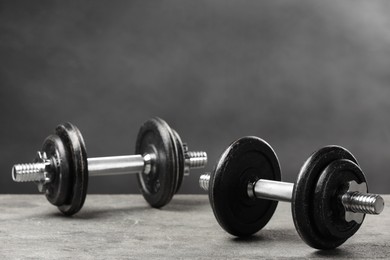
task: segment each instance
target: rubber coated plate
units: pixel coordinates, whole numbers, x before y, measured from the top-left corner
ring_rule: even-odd
[[[178,163],[178,172],[177,170],[178,181],[176,185],[175,193],[177,193],[181,186],[183,180],[184,174],[185,160],[184,155],[183,144],[181,139],[177,132],[173,129],[171,129],[175,138],[175,143],[177,148],[177,152],[178,158],[177,157]]]
[[[52,181],[46,185],[46,197],[50,203],[56,206],[63,205],[66,201],[69,195],[69,188],[71,179],[69,166],[68,161],[69,155],[65,147],[63,142],[58,135],[51,135],[45,139],[43,146],[42,151],[46,153],[47,158],[53,158],[57,165],[55,165],[54,173],[52,177]]]
[[[142,173],[137,176],[140,190],[147,202],[153,207],[159,208],[167,204],[172,198],[175,193],[178,181],[178,177],[177,173],[178,169],[177,150],[176,146],[174,142],[175,138],[168,124],[160,118],[152,118],[142,125],[138,134],[136,145],[136,154],[156,154],[156,159],[152,171],[148,174]]]
[[[271,146],[261,139],[256,137],[244,137],[232,143],[222,155],[210,179],[209,190],[209,198],[215,216],[221,227],[231,234],[237,236],[248,236],[257,232],[265,226],[272,216],[276,208],[278,202],[269,200],[258,199],[249,197],[247,192],[248,184],[263,179],[281,181],[281,171],[277,157]]]
[[[334,248],[335,245],[320,233],[316,224],[315,219],[316,214],[315,205],[317,202],[314,198],[318,181],[325,168],[335,161],[345,159],[357,164],[357,162],[353,155],[347,150],[338,146],[326,146],[311,155],[301,169],[294,187],[292,202],[291,204],[294,223],[298,233],[305,242],[312,247],[319,249],[325,249]]]
[[[84,141],[78,129],[70,123],[66,123],[58,126],[56,129],[56,133],[62,141],[67,151],[69,168],[70,183],[69,188],[69,195],[64,204],[58,207],[61,212],[66,215],[72,215],[78,212],[84,204],[87,192],[88,182],[88,171],[87,156]]]
[[[366,182],[364,174],[358,165],[349,160],[341,159],[343,160],[336,160],[328,165],[320,176],[315,190],[313,214],[314,214],[314,219],[318,232],[322,238],[322,244],[327,246],[325,249],[335,248],[342,244],[360,228],[361,224],[356,223],[355,221],[347,222],[345,219],[345,211],[341,201],[341,194],[344,194],[348,188],[347,182],[354,181],[358,183]]]

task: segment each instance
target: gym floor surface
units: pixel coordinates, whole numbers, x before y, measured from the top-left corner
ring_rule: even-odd
[[[52,257],[87,259],[130,258],[138,259],[151,258],[165,259],[180,258],[196,259],[257,258],[326,258],[330,257],[359,259],[376,258],[390,258],[390,195],[384,195],[385,207],[381,215],[375,216],[367,215],[364,223],[357,233],[338,249],[325,251],[316,250],[306,245],[300,238],[295,230],[291,214],[291,207],[289,203],[280,202],[272,219],[260,232],[247,239],[236,238],[223,231],[216,221],[206,195],[178,195],[165,207],[161,209],[150,208],[141,195],[89,195],[82,211],[70,218],[64,216],[55,208],[48,205],[44,195],[0,195],[0,222],[0,259],[22,259],[26,258],[53,259]]]

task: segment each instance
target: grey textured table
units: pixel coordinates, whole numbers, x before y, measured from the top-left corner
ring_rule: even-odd
[[[206,195],[176,195],[171,203],[161,210],[149,208],[141,195],[89,195],[81,212],[72,218],[64,217],[40,195],[0,195],[0,259],[29,258],[39,259],[46,258],[102,259],[115,258],[163,258],[167,259],[178,258],[285,258],[324,258],[328,257],[349,258],[390,258],[390,195],[385,196],[386,207],[380,216],[367,216],[363,225],[356,235],[338,249],[331,251],[317,251],[307,246],[299,237],[294,228],[290,211],[290,204],[280,203],[274,217],[264,229],[251,238],[245,240],[234,238],[223,231],[217,223],[212,212]]]

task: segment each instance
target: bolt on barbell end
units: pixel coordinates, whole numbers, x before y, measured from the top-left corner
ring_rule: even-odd
[[[384,207],[384,200],[380,195],[376,194],[363,194],[359,192],[348,192],[342,196],[342,203],[346,211],[350,211],[356,213],[370,214],[377,215],[383,211]]]
[[[211,175],[211,173],[205,173],[201,175],[199,179],[199,184],[200,186],[203,190],[208,191],[209,187],[209,183]]]
[[[45,184],[51,181],[48,173],[48,169],[51,165],[51,161],[47,157],[45,152],[41,152],[39,151],[36,158],[35,162],[31,163],[21,164],[15,164],[12,168],[12,179],[16,182],[36,182]]]
[[[44,163],[29,163],[27,164],[17,164],[13,166],[12,171],[12,177],[15,182],[37,182],[41,181],[45,179],[44,173],[46,168],[46,164]]]
[[[207,153],[203,151],[186,151],[187,148],[185,146],[184,151],[185,149],[184,157],[185,163],[184,172],[184,176],[189,176],[190,172],[190,169],[195,169],[204,168],[206,165],[208,160],[207,157]]]
[[[207,162],[207,153],[203,151],[188,151],[186,154],[186,159],[188,160],[188,164],[191,169],[203,168],[206,166]]]

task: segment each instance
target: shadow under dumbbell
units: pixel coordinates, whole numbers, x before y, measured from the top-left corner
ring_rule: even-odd
[[[165,211],[172,211],[181,212],[194,211],[198,209],[203,207],[208,208],[209,203],[207,199],[197,199],[190,196],[187,197],[179,197],[172,199],[172,201],[166,206],[162,208],[161,209]]]
[[[252,236],[246,237],[236,237],[232,238],[232,241],[238,243],[243,242],[247,243],[247,242],[268,241],[276,241],[290,243],[295,242],[300,243],[301,241],[299,240],[295,230],[279,230],[272,229],[268,230],[262,230],[260,231],[256,234]]]
[[[332,258],[336,257],[341,258],[352,258],[356,255],[355,254],[350,252],[344,248],[343,249],[337,248],[336,249],[328,250],[319,250],[311,254],[312,257],[319,257]]]
[[[243,237],[234,237],[229,240],[233,241],[235,243],[246,243],[244,244],[255,242],[263,241],[266,239],[263,236],[259,235],[253,235],[255,236]]]
[[[148,210],[152,209],[149,206],[145,205],[146,206],[131,207],[131,206],[124,208],[101,209],[85,208],[85,210],[84,211],[72,216],[65,216],[60,212],[54,212],[47,215],[47,216],[52,217],[58,217],[66,219],[77,219],[81,220],[96,219],[106,219],[111,218],[118,215],[122,213],[128,215],[139,214],[140,211]]]
[[[374,258],[388,258],[390,254],[390,247],[381,245],[377,243],[358,243],[356,244],[347,244],[342,246],[344,247],[331,250],[322,250],[312,253],[312,256],[317,258],[318,257],[332,258],[336,257],[341,258],[357,258],[361,259]]]

